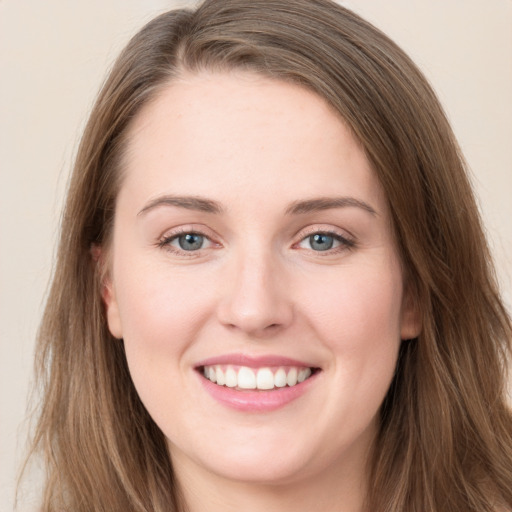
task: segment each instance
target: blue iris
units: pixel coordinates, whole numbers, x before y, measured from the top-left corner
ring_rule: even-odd
[[[324,251],[328,250],[332,248],[334,244],[334,237],[330,235],[319,233],[309,236],[309,242],[312,249],[316,251]]]
[[[204,236],[198,234],[192,233],[188,233],[178,237],[178,243],[180,248],[186,251],[192,251],[200,249],[203,245],[204,241]]]

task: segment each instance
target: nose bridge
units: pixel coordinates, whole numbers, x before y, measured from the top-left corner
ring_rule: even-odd
[[[253,335],[261,335],[270,331],[287,326],[292,318],[292,304],[286,290],[284,274],[279,264],[279,258],[269,248],[256,248],[245,247],[233,255],[226,273],[226,287],[219,308],[219,319],[223,324],[240,330]]]

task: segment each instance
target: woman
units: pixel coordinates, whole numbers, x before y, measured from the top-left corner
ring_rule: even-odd
[[[56,272],[39,337],[40,375],[46,391],[33,448],[43,452],[48,472],[43,510],[104,511],[216,510],[429,511],[494,511],[512,508],[512,427],[504,393],[512,327],[498,295],[477,209],[454,137],[436,97],[417,68],[387,37],[351,12],[327,0],[207,1],[195,11],[173,11],[158,17],[133,38],[116,63],[94,107],[78,153],[64,217]]]

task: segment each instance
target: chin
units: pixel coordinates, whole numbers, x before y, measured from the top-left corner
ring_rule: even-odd
[[[261,485],[283,485],[290,484],[305,478],[311,476],[311,468],[306,461],[301,459],[296,455],[287,456],[286,454],[279,455],[273,454],[260,454],[250,457],[249,454],[244,454],[244,457],[231,457],[223,461],[218,461],[215,465],[210,464],[209,470],[222,478],[242,483]]]
[[[290,435],[289,428],[285,434],[281,429],[272,430],[268,428],[257,429],[245,437],[238,432],[234,433],[226,432],[224,437],[215,441],[216,436],[214,431],[208,440],[205,436],[190,445],[170,445],[171,458],[175,467],[192,464],[196,470],[204,470],[221,478],[242,483],[249,483],[265,485],[270,484],[274,485],[290,483],[305,477],[310,474],[313,467],[318,470],[318,460],[315,461],[315,447],[306,448],[307,444],[311,444]]]

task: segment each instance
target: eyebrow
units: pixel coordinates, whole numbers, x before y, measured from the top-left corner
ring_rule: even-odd
[[[364,210],[373,215],[377,215],[376,210],[366,202],[352,197],[322,197],[311,199],[292,202],[287,208],[285,212],[288,215],[297,215],[337,208],[352,207],[356,207]],[[196,196],[184,196],[164,195],[151,200],[143,209],[138,212],[138,215],[143,215],[149,211],[161,206],[173,206],[191,210],[214,214],[220,214],[224,212],[224,208],[216,201]]]
[[[215,214],[221,214],[224,210],[218,202],[208,199],[195,196],[183,196],[163,195],[152,200],[137,214],[140,215],[144,214],[153,209],[160,206],[174,206],[191,210]]]
[[[293,202],[286,210],[286,214],[297,215],[337,208],[352,207],[356,207],[364,210],[375,216],[377,215],[376,210],[366,202],[352,197],[322,197],[313,199]]]

